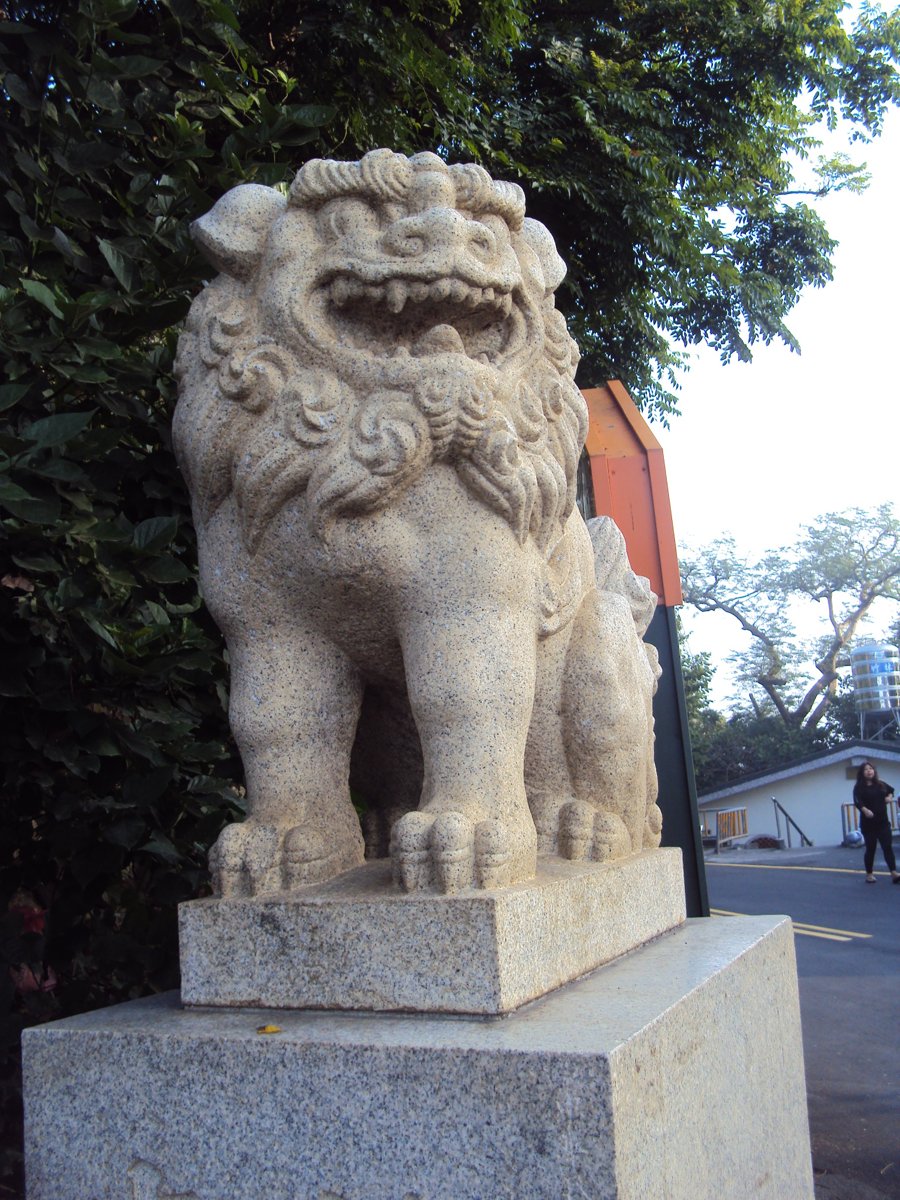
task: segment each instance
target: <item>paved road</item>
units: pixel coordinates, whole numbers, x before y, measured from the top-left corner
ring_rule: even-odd
[[[720,912],[755,914],[786,913],[794,920],[814,1167],[817,1179],[817,1197],[833,1200],[875,1200],[875,1196],[900,1199],[900,944],[900,886],[893,886],[882,861],[876,862],[877,884],[865,884],[860,849],[814,848],[790,851],[731,851],[707,857],[707,877],[711,908]]]

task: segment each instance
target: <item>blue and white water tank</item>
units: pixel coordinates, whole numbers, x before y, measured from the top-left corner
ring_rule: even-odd
[[[853,685],[857,711],[862,715],[868,713],[886,713],[900,709],[900,650],[891,644],[871,641],[859,643],[850,650],[850,657]]]

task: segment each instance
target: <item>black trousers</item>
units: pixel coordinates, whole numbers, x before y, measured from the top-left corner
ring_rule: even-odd
[[[880,843],[886,864],[891,872],[896,871],[896,862],[892,844],[892,834],[890,822],[886,820],[874,828],[862,828],[865,845],[864,865],[866,873],[871,874],[873,872],[876,844]]]

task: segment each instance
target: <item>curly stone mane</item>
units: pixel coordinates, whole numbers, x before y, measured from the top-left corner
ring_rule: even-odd
[[[175,446],[203,525],[233,492],[245,545],[252,552],[285,502],[305,493],[311,519],[324,535],[332,521],[385,507],[434,463],[451,464],[469,491],[506,520],[521,543],[530,536],[549,560],[575,501],[576,470],[588,423],[584,402],[573,381],[578,354],[552,298],[564,270],[544,227],[526,218],[520,188],[493,180],[479,166],[448,166],[431,153],[408,157],[379,149],[356,163],[311,161],[299,171],[287,196],[251,184],[232,190],[193,228],[194,236],[220,274],[193,303],[179,350],[182,401],[175,418]]]

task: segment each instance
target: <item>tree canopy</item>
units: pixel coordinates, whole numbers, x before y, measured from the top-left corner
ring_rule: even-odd
[[[17,1126],[14,1064],[21,1025],[175,985],[176,903],[197,893],[206,878],[205,852],[224,822],[240,814],[242,780],[225,721],[226,670],[219,635],[202,608],[196,581],[196,553],[184,485],[175,467],[168,432],[174,399],[172,368],[177,328],[205,273],[188,235],[188,223],[238,179],[280,180],[335,110],[296,103],[296,81],[262,64],[236,35],[233,10],[212,0],[164,5],[85,0],[76,4],[7,8],[0,26],[0,139],[0,336],[6,380],[0,386],[0,511],[3,520],[0,577],[0,749],[5,779],[0,805],[0,1009],[0,1124],[12,1137]],[[19,1170],[15,1145],[0,1157],[0,1185]]]
[[[822,155],[816,131],[843,121],[848,135],[863,140],[879,132],[886,107],[900,98],[896,65],[900,48],[900,16],[864,4],[848,27],[842,0],[709,4],[702,0],[490,0],[398,0],[379,6],[359,0],[323,0],[300,7],[282,0],[262,5],[243,0],[242,25],[318,103],[334,103],[340,116],[324,132],[329,153],[350,157],[381,143],[406,151],[438,148],[451,159],[474,159],[498,176],[518,181],[526,190],[530,213],[548,224],[570,269],[560,299],[584,355],[583,383],[620,378],[648,412],[670,412],[683,348],[708,342],[727,360],[750,358],[753,344],[778,339],[797,346],[785,320],[803,289],[830,280],[833,243],[810,201],[830,189],[861,186],[865,175],[841,155]]]

